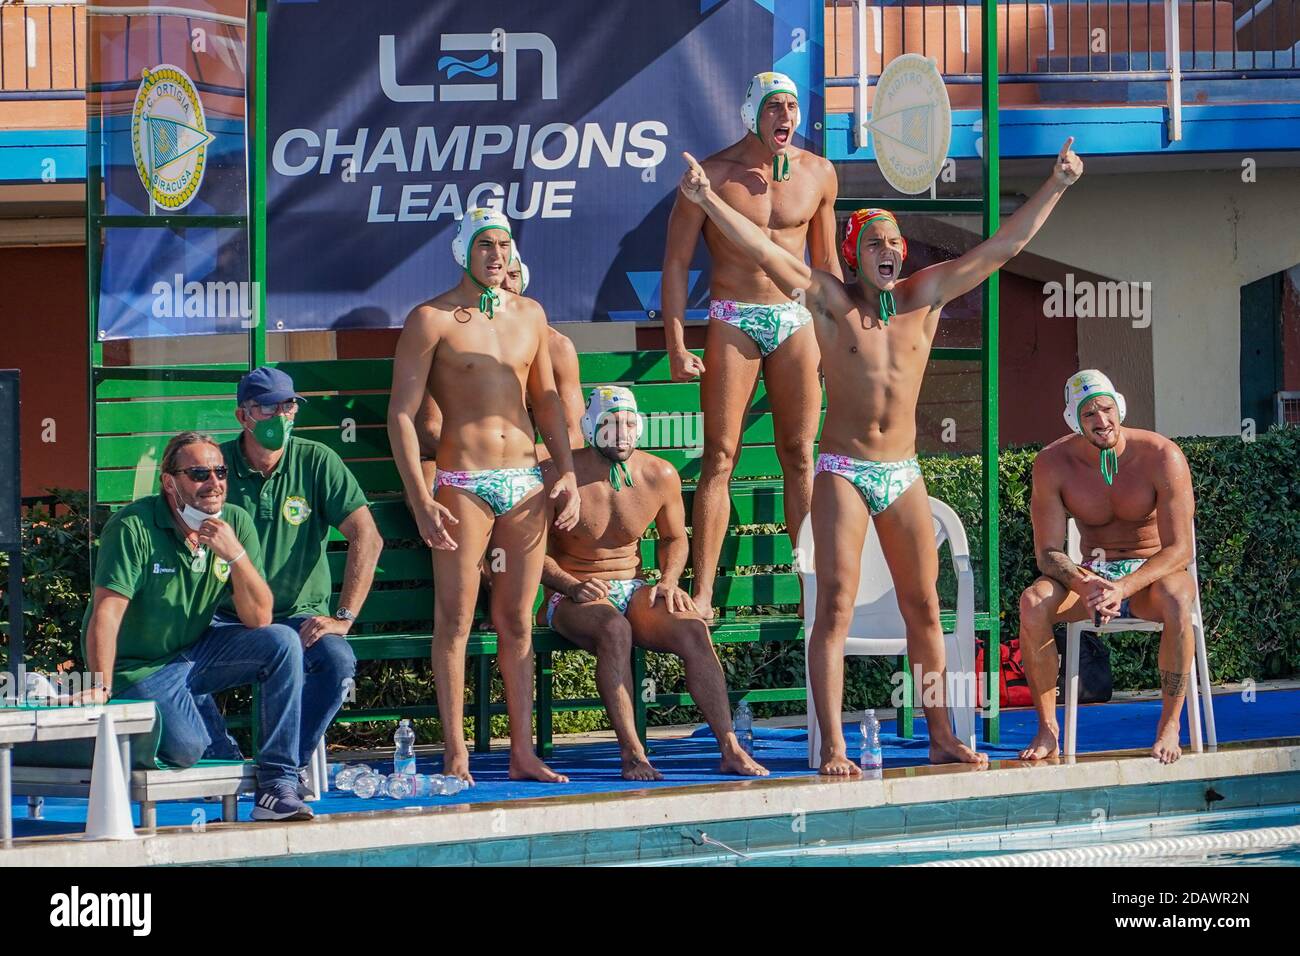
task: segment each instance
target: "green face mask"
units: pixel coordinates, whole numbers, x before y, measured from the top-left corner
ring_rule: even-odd
[[[256,422],[251,431],[256,442],[269,451],[278,451],[284,448],[287,443],[293,424],[292,420],[282,415],[275,415],[263,421]]]

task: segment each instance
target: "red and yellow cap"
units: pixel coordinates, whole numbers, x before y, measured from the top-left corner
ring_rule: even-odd
[[[887,221],[899,228],[898,222],[892,213],[882,208],[864,208],[853,212],[849,219],[848,230],[841,245],[841,253],[846,263],[856,272],[858,268],[859,254],[859,247],[862,235],[869,224],[876,221]],[[903,238],[903,258],[907,257],[907,242]]]

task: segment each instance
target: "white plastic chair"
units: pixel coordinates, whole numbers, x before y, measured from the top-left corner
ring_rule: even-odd
[[[948,699],[956,736],[968,745],[975,747],[975,709],[976,697],[974,603],[974,583],[966,532],[955,512],[945,503],[930,496],[936,549],[948,542],[958,588],[955,632],[944,634],[949,678]],[[899,656],[906,653],[906,627],[899,607],[894,585],[880,546],[878,534],[869,528],[865,539],[854,609],[844,650],[845,656]],[[795,564],[804,581],[805,641],[811,637],[817,602],[814,547],[810,515],[800,528]],[[821,743],[811,680],[806,667],[809,767],[819,767]]]
[[[1187,701],[1190,737],[1195,753],[1203,750],[1200,708],[1196,705],[1199,699],[1203,699],[1206,736],[1211,748],[1218,747],[1199,590],[1196,562],[1196,541],[1193,529],[1193,554],[1187,569],[1191,576],[1195,594],[1192,618],[1195,641],[1194,662],[1189,674]],[[1163,624],[1132,617],[1114,618],[1106,624],[1098,625],[1091,620],[1069,623],[1067,627],[1066,666],[1065,738],[1063,754],[1073,756],[1076,752],[1079,662],[1081,634],[1086,631],[1100,634],[1131,631],[1163,632]],[[1082,562],[1080,538],[1074,519],[1069,518],[1067,533],[1067,552],[1076,565]]]

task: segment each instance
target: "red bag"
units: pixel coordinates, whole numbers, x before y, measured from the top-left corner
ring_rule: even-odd
[[[1010,707],[1031,706],[1032,700],[1024,670],[1019,640],[1017,638],[1000,644],[999,692],[1000,707]],[[977,682],[979,707],[986,707],[986,682],[983,678],[985,671],[985,647],[982,642],[977,649],[976,670],[980,678]]]

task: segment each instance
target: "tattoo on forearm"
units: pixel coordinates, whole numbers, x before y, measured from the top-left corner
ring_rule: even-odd
[[[1077,565],[1062,551],[1053,549],[1045,552],[1038,560],[1039,569],[1044,575],[1056,581],[1066,587],[1070,587],[1078,572]]]
[[[1162,693],[1169,697],[1177,698],[1185,695],[1188,683],[1188,673],[1178,673],[1160,670]]]

